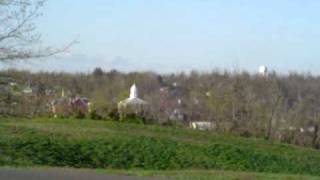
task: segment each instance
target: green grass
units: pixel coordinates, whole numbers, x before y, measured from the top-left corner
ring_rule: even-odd
[[[131,170],[126,171],[122,170],[97,170],[98,173],[103,174],[126,175],[130,176],[149,177],[161,177],[179,180],[252,180],[256,179],[263,180],[270,180],[268,179],[277,180],[319,180],[320,177],[313,176],[293,175],[281,174],[263,173],[241,172],[228,171],[206,170],[195,170],[165,171],[153,171]]]
[[[242,179],[253,178],[278,178],[299,179],[299,176],[281,175],[274,175],[268,173],[291,174],[296,174],[320,176],[320,151],[285,144],[273,143],[260,139],[249,139],[225,135],[221,135],[210,132],[201,132],[176,128],[166,128],[155,126],[147,126],[136,124],[82,120],[58,119],[36,119],[32,120],[22,119],[0,119],[0,166],[43,166],[108,169],[125,169],[127,173],[132,169],[144,169],[144,171],[132,171],[132,173],[168,174],[181,179],[188,177],[195,179],[209,179],[213,176],[223,178],[228,176]],[[246,172],[262,172],[266,174],[244,173]],[[199,169],[196,171],[187,171],[187,169]],[[229,171],[246,171],[241,173],[231,172]]]
[[[164,179],[179,180],[249,180],[253,179],[266,180],[272,179],[273,180],[319,180],[320,178],[316,176],[300,175],[277,174],[267,173],[240,172],[231,171],[207,170],[168,170],[164,171],[146,170],[139,170],[135,169],[127,170],[100,169],[90,170],[92,169],[82,169],[64,168],[42,167],[31,167],[27,168],[14,168],[14,170],[24,170],[22,171],[29,170],[39,172],[53,171],[56,172],[67,172],[80,173],[91,174],[104,175],[121,176],[144,177],[159,177]],[[8,169],[12,170],[12,167],[1,167],[4,169]]]

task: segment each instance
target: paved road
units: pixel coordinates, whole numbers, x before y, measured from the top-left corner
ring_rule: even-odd
[[[80,171],[76,170],[63,170],[59,169],[41,170],[31,170],[25,169],[27,170],[17,169],[0,169],[0,180],[166,180],[162,178],[146,178],[138,177],[116,176],[100,174],[97,174],[93,172]]]

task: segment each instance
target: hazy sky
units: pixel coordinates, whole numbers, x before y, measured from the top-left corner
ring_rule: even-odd
[[[39,20],[38,29],[43,35],[44,43],[60,47],[76,38],[81,42],[73,47],[69,54],[62,55],[58,58],[39,63],[34,62],[25,66],[35,69],[50,70],[81,71],[87,72],[98,66],[108,69],[117,69],[125,71],[150,70],[161,72],[186,71],[193,69],[208,71],[217,68],[230,70],[235,67],[251,71],[255,71],[259,65],[264,64],[277,71],[286,72],[290,70],[320,72],[320,0],[270,0],[266,1],[254,0],[76,0],[49,0],[42,10],[44,14]]]

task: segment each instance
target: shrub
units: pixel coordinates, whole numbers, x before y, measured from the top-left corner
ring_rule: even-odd
[[[89,118],[93,120],[99,120],[103,119],[102,116],[99,115],[96,110],[94,110],[89,113]]]
[[[199,169],[217,169],[240,170],[246,170],[262,172],[305,173],[316,175],[320,174],[320,166],[315,163],[310,167],[311,162],[299,161],[299,158],[286,158],[261,152],[256,152],[248,148],[240,148],[233,146],[217,144],[206,146],[193,145],[174,141],[144,137],[135,138],[100,139],[89,140],[83,139],[66,139],[65,137],[57,136],[48,137],[44,136],[31,136],[21,139],[9,139],[1,138],[0,146],[2,150],[0,165],[34,165],[57,166],[64,166],[80,168],[104,168],[108,167],[121,169],[138,168],[153,170],[180,169],[188,169],[192,168]]]
[[[137,115],[138,114],[131,113],[129,114],[123,114],[119,120],[122,122],[130,123],[143,124],[144,124],[144,118]]]
[[[78,111],[75,111],[73,116],[75,117],[73,118],[80,119],[84,119],[86,115],[85,116],[85,112],[84,114],[81,110],[76,110]]]
[[[273,145],[261,140],[243,141],[220,136],[220,140],[210,134],[191,131],[185,131],[178,129],[171,129],[156,127],[151,128],[134,124],[129,124],[110,122],[106,123],[112,132],[109,136],[102,134],[102,126],[105,122],[98,122],[99,131],[91,137],[82,134],[82,130],[86,130],[86,126],[90,124],[90,130],[94,129],[95,121],[89,124],[85,121],[81,121],[82,125],[72,129],[73,134],[69,132],[61,133],[60,129],[45,129],[39,130],[39,122],[37,122],[37,129],[32,129],[32,122],[29,122],[27,127],[13,125],[11,126],[0,124],[0,166],[6,166],[10,165],[19,166],[62,166],[81,168],[112,168],[121,169],[140,168],[148,170],[205,169],[216,169],[293,174],[301,174],[320,175],[320,152],[314,150],[285,145]],[[55,120],[49,123],[58,123],[51,127],[62,126],[76,126],[79,122]],[[79,128],[81,126],[80,135],[74,135]],[[48,124],[42,124],[44,128]],[[118,133],[113,136],[113,133]]]

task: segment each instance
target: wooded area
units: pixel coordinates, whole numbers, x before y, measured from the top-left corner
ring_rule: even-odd
[[[320,111],[319,104],[320,90],[320,78],[306,74],[277,75],[275,72],[267,77],[246,73],[224,72],[199,73],[194,71],[189,74],[174,74],[160,75],[152,72],[130,73],[122,73],[115,70],[105,72],[98,68],[92,74],[42,73],[34,73],[8,70],[0,73],[1,81],[1,114],[8,116],[26,116],[30,117],[41,116],[51,116],[50,102],[60,97],[63,90],[67,97],[84,97],[89,99],[92,104],[94,119],[117,119],[117,103],[127,97],[129,93],[129,87],[135,82],[140,90],[139,95],[148,102],[149,107],[143,118],[147,119],[149,123],[158,123],[162,125],[174,125],[186,127],[193,121],[208,121],[215,124],[215,131],[219,132],[236,134],[247,137],[261,137],[274,140],[319,148],[318,128]],[[19,93],[26,88],[32,89],[32,93]]]

